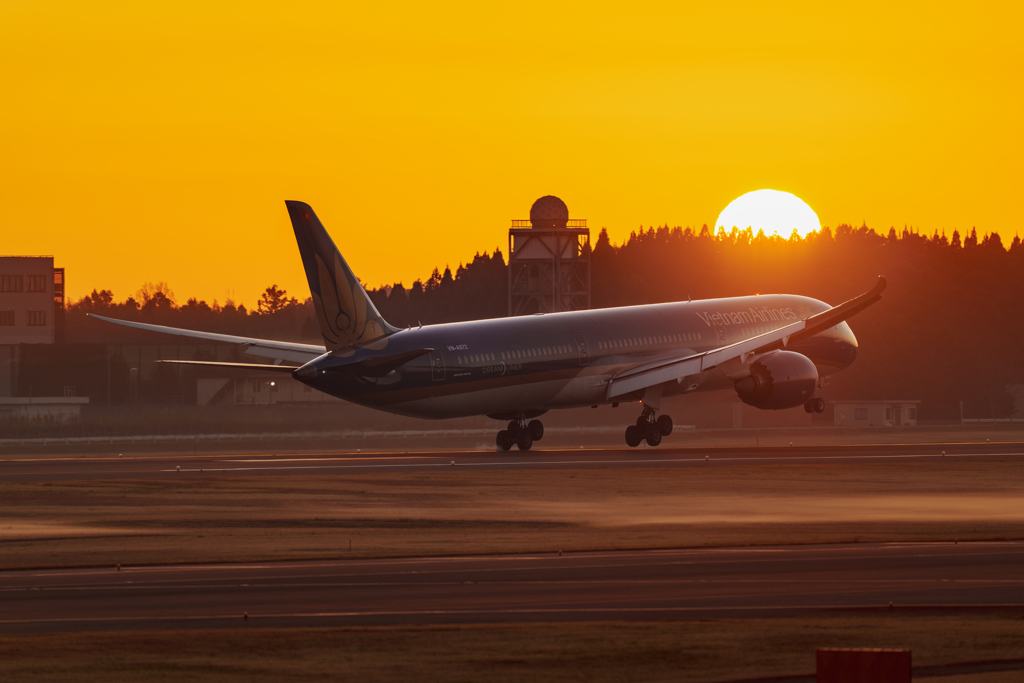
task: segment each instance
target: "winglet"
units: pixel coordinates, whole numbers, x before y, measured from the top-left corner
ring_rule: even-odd
[[[285,201],[289,214],[306,274],[323,339],[328,350],[334,350],[377,340],[397,331],[384,320],[345,261],[309,204],[298,201]]]
[[[793,341],[809,337],[840,323],[855,315],[880,300],[882,292],[886,289],[887,283],[886,278],[880,275],[873,288],[867,292],[825,311],[811,316],[806,319],[804,329],[792,335]]]

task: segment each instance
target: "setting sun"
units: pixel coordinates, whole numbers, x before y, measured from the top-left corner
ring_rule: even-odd
[[[820,230],[820,222],[816,214],[807,203],[791,193],[768,189],[763,189],[747,193],[734,200],[722,211],[715,224],[716,229],[721,227],[728,231],[735,227],[742,230],[750,227],[755,234],[760,231],[769,236],[775,234],[787,239],[795,230],[802,238],[811,232]]]

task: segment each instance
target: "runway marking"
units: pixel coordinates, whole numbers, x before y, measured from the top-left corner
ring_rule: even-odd
[[[946,542],[915,542],[751,547],[743,546],[708,548],[646,549],[607,552],[597,551],[568,552],[563,556],[556,556],[554,552],[505,555],[469,555],[417,557],[338,559],[249,563],[124,566],[120,573],[188,572],[207,571],[330,568],[334,567],[357,569],[408,564],[419,565],[433,565],[445,563],[521,563],[547,560],[571,563],[571,568],[578,569],[589,567],[607,568],[636,566],[630,563],[593,565],[580,565],[579,561],[607,558],[634,558],[641,560],[652,555],[670,556],[757,554],[863,553],[912,548],[916,549],[947,548],[952,552],[957,549],[958,555],[938,553],[906,555],[902,557],[975,557],[983,555],[1008,555],[1024,550],[1024,540],[1003,541],[966,541],[958,544]],[[86,576],[110,574],[114,569],[69,568],[37,571],[21,569],[0,570],[0,579],[20,574],[36,577],[63,576]],[[514,567],[486,569],[453,569],[449,571],[496,571],[518,569]],[[725,560],[713,557],[709,562],[745,563],[745,559]],[[697,561],[670,561],[660,565],[698,564]],[[863,559],[885,559],[893,555],[862,555]]]
[[[356,582],[351,580],[360,577],[413,576],[429,577],[450,574],[472,574],[518,573],[534,571],[579,571],[614,569],[688,567],[715,564],[745,564],[750,561],[743,558],[726,560],[714,558],[706,561],[675,561],[641,564],[631,563],[609,564],[572,564],[559,567],[544,566],[488,567],[459,567],[402,571],[366,572],[342,574],[348,580],[335,585],[371,586],[376,585],[426,585],[422,582]],[[134,588],[170,586],[183,579],[169,579],[133,583],[76,584],[40,587],[39,590],[88,590],[130,586]],[[871,560],[910,558],[915,559],[981,557],[991,557],[1000,555],[1017,556],[1019,552],[990,552],[965,554],[919,553],[897,556],[877,554],[860,556],[856,559]],[[712,579],[691,579],[683,577],[668,577],[664,579],[644,579],[636,582],[668,581],[702,583],[786,583],[788,579],[742,579],[719,581]],[[559,583],[576,582],[617,583],[628,579],[567,579],[487,581],[473,582],[481,584],[502,583]],[[1024,579],[966,579],[934,577],[917,580],[933,583],[1024,583]],[[900,583],[899,579],[793,579],[797,583],[858,583]],[[178,584],[182,587],[224,587],[224,582],[252,581],[242,576],[227,578],[211,578],[200,584]],[[317,574],[307,575],[291,573],[280,576],[261,578],[263,582],[321,578],[337,575],[333,574]],[[68,572],[30,573],[26,578],[35,577],[96,575],[100,572],[86,574]],[[790,562],[794,559],[780,557],[758,560],[762,563]],[[200,567],[182,568],[186,570],[229,569],[234,567]],[[24,586],[0,587],[0,591],[27,590]],[[344,564],[331,565],[308,565],[312,568],[329,567],[346,568]],[[237,568],[255,571],[274,568],[268,566],[255,568],[242,566]],[[829,561],[830,557],[803,559],[807,562]],[[438,581],[430,585],[444,585],[464,581]],[[934,571],[943,567],[922,567],[920,571]],[[276,584],[266,583],[260,586],[271,586]],[[351,569],[363,569],[363,565]],[[282,587],[293,585],[281,583]]]
[[[640,459],[618,460],[538,460],[483,462],[457,462],[453,465],[449,462],[408,464],[404,463],[386,464],[344,465],[315,465],[268,467],[217,467],[204,469],[238,472],[245,471],[323,469],[385,469],[392,468],[477,467],[546,465],[592,465],[678,463],[697,463],[712,462],[695,456],[686,458]],[[732,457],[716,457],[713,462],[751,462],[768,463],[782,461],[813,461],[836,460],[948,458],[992,457],[1017,457],[1024,456],[1024,451],[1011,453],[962,453],[941,455],[933,453],[911,454],[853,455],[788,456],[780,455],[753,457],[742,456]],[[159,472],[199,472],[200,468],[162,469]]]
[[[293,458],[276,458],[272,456],[249,459],[235,459],[225,460],[225,462],[252,463],[275,462],[338,461],[349,461],[372,460],[381,459],[381,455],[365,455],[356,457],[343,457],[339,456],[319,457]],[[390,460],[413,460],[434,459],[440,456],[426,455],[405,455],[401,456],[395,455],[387,455],[386,458]]]
[[[658,607],[529,608],[518,608],[475,610],[420,610],[349,612],[331,612],[248,614],[248,619],[323,618],[451,616],[522,615],[632,613],[712,612],[769,611],[824,611],[829,610],[858,611],[886,609],[887,605],[878,604],[793,605]],[[140,622],[175,621],[203,621],[224,620],[239,621],[243,618],[236,614],[216,614],[212,615],[97,617],[82,617],[63,619],[0,620],[0,625]],[[956,604],[900,603],[897,610],[966,610],[1019,609],[1024,608],[1024,603]]]
[[[217,583],[180,584],[172,581],[61,586],[29,586],[0,588],[0,593],[57,592],[82,592],[111,591],[116,589],[137,591],[173,588],[195,590],[260,589],[311,588],[367,588],[477,586],[489,587],[504,586],[570,585],[574,586],[663,585],[667,584],[727,587],[770,584],[774,586],[796,585],[801,586],[892,586],[898,589],[905,585],[922,586],[922,590],[930,590],[936,585],[1002,586],[1024,584],[1024,579],[949,579],[937,578],[879,579],[852,579],[848,578],[826,579],[801,578],[785,579],[706,579],[681,578],[635,579],[628,577],[610,579],[559,579],[471,581],[455,580],[423,582],[405,581],[385,581],[363,582],[356,581],[284,582],[255,583],[250,579],[210,580]],[[778,595],[765,594],[766,600]],[[616,599],[615,596],[603,596],[603,599]],[[707,596],[700,596],[697,600],[705,600]],[[251,581],[243,584],[239,581]]]

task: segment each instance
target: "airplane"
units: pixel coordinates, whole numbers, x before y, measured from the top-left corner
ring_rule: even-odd
[[[540,416],[553,409],[640,402],[642,414],[624,430],[627,446],[657,445],[674,430],[671,416],[660,412],[663,398],[731,384],[742,401],[763,410],[803,407],[808,413],[825,411],[824,400],[814,394],[856,358],[858,343],[846,320],[879,300],[887,282],[880,276],[871,290],[835,307],[809,297],[782,294],[748,296],[564,312],[400,328],[393,327],[383,319],[308,203],[286,201],[325,346],[250,338],[97,317],[108,322],[151,331],[240,345],[243,353],[273,360],[271,364],[179,360],[159,362],[288,372],[297,381],[338,398],[394,414],[432,419],[485,415],[508,424],[496,434],[497,449],[527,451],[545,435]]]

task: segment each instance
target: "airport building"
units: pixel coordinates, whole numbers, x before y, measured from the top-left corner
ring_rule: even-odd
[[[23,351],[28,348],[55,348],[55,343],[61,340],[63,328],[65,272],[63,268],[55,268],[53,256],[0,256],[0,418],[41,419],[65,422],[78,416],[82,404],[89,400],[76,397],[64,387],[48,392],[32,384],[28,385],[24,396],[20,396],[17,389]]]
[[[54,268],[52,256],[0,256],[0,344],[51,344],[56,341],[64,306],[64,268]]]
[[[835,426],[862,427],[886,427],[917,426],[919,400],[847,400],[845,401],[833,401]]]

